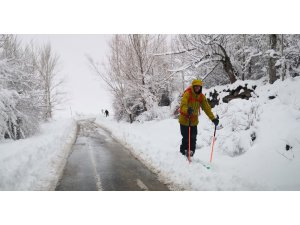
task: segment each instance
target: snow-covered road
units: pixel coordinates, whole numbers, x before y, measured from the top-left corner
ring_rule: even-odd
[[[111,138],[109,134],[94,123],[93,120],[83,120],[78,122],[79,124],[79,131],[76,142],[73,147],[72,152],[67,162],[62,178],[57,187],[56,190],[73,190],[78,191],[83,190],[88,191],[105,190],[103,191],[114,190],[128,191],[131,190],[135,191],[144,190],[168,190],[168,187],[160,182],[154,174],[140,162],[131,155],[130,152],[113,139]]]

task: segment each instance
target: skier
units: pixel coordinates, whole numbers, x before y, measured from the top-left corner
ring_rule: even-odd
[[[219,123],[219,119],[215,117],[211,110],[211,108],[206,98],[202,93],[202,80],[193,80],[192,85],[186,89],[183,95],[180,106],[180,115],[179,117],[180,129],[182,137],[182,142],[180,147],[180,151],[183,155],[187,156],[188,152],[189,136],[189,125],[191,128],[190,139],[190,154],[191,158],[194,155],[196,147],[197,128],[198,122],[198,117],[200,113],[200,106],[212,122],[213,122],[216,127]]]
[[[108,110],[105,110],[105,116],[108,117],[109,115],[109,114]]]

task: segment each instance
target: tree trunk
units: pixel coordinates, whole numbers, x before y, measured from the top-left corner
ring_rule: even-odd
[[[245,67],[246,61],[245,52],[246,38],[246,34],[241,35],[243,36],[243,47],[242,45],[243,50],[243,54],[242,58],[243,62],[242,60],[243,64],[242,79],[244,82],[245,78],[246,69]]]
[[[284,51],[284,46],[283,37],[284,37],[282,33],[281,38],[281,56],[283,60],[284,58],[283,63],[283,65],[281,67],[282,71],[281,69],[282,73],[281,75],[282,77],[282,81],[283,81],[286,74],[286,66],[284,54],[283,49]]]
[[[270,57],[269,60],[269,83],[272,84],[277,80],[276,74],[276,70],[275,66],[276,62],[276,59],[272,57]],[[269,36],[270,40],[270,46],[272,50],[276,51],[277,37],[277,35],[276,34],[272,34]]]
[[[219,45],[219,46],[222,51],[224,55],[224,59],[222,61],[223,67],[227,74],[231,84],[235,82],[237,80],[236,77],[235,72],[229,57],[226,52],[224,48],[222,47],[224,46]]]
[[[234,70],[229,57],[226,55],[224,60],[222,60],[224,70],[225,70],[227,74],[231,84],[235,82],[237,80],[235,74]]]

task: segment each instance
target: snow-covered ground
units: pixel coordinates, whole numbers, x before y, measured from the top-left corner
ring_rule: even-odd
[[[220,128],[217,133],[212,165],[209,164],[212,138],[214,128],[212,123],[202,111],[198,127],[197,149],[191,165],[179,152],[181,140],[178,120],[173,118],[166,118],[172,113],[166,107],[158,109],[157,115],[165,114],[162,120],[128,123],[115,121],[111,117],[97,116],[96,123],[112,132],[112,136],[124,144],[139,158],[147,165],[156,172],[176,190],[300,190],[300,77],[279,81],[274,84],[270,85],[262,81],[237,81],[231,88],[248,83],[248,87],[258,85],[250,101],[238,99],[230,101],[229,104],[222,103],[213,109],[214,113],[220,116]],[[77,127],[75,121],[70,119],[50,122],[42,125],[40,134],[24,140],[12,141],[7,141],[0,143],[0,190],[53,190],[65,164],[71,146],[75,139]],[[227,86],[218,86],[217,91],[227,89]],[[211,165],[210,169],[205,168],[202,164]],[[276,99],[268,99],[272,95]],[[222,93],[221,98],[227,93]]]
[[[179,152],[181,137],[177,119],[168,119],[129,124],[124,122],[116,122],[111,117],[107,118],[99,116],[95,122],[110,131],[114,137],[127,146],[138,157],[168,182],[175,184],[174,188],[190,190],[300,190],[300,77],[283,81],[278,80],[273,86],[262,81],[239,81],[229,87],[231,88],[247,83],[249,88],[253,85],[257,85],[255,92],[250,100],[244,100],[238,99],[230,101],[229,104],[222,103],[212,110],[220,116],[221,129],[217,131],[217,137],[214,150],[213,161],[210,169],[206,169],[202,164],[209,165],[212,137],[214,128],[212,123],[202,111],[198,127],[197,146],[196,154],[191,165]],[[215,89],[219,91],[227,88],[227,86],[220,86]],[[268,99],[272,95],[277,97],[274,99]],[[220,98],[227,94],[223,93]]]
[[[75,121],[71,119],[54,121],[42,125],[40,133],[27,139],[15,141],[9,141],[4,143],[0,143],[0,190],[7,190],[11,191],[16,190],[54,190],[57,182],[61,173],[72,145],[76,137],[77,126]]]

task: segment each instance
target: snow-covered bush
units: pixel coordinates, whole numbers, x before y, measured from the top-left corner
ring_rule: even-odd
[[[165,106],[161,107],[159,106],[155,106],[157,107],[153,107],[149,110],[143,113],[136,118],[136,121],[141,122],[153,120],[160,120],[170,118],[172,113],[170,106]]]
[[[18,113],[16,109],[16,105],[19,98],[19,97],[16,91],[2,90],[0,90],[0,140],[6,138],[10,138],[17,139],[17,136],[21,135],[20,126],[19,124]]]
[[[221,118],[222,124],[224,130],[220,133],[227,135],[227,137],[220,138],[219,144],[222,148],[223,152],[231,156],[239,155],[245,152],[250,148],[252,143],[253,133],[255,133],[255,126],[259,118],[259,105],[252,100],[235,99],[226,104],[224,103],[219,106],[217,106],[220,118]]]
[[[220,104],[212,108],[214,113],[219,115],[221,123],[221,129],[218,133],[218,141],[215,143],[218,145],[218,149],[223,149],[221,151],[230,156],[236,156],[244,153],[250,149],[256,138],[257,123],[260,119],[261,109],[258,99],[257,95],[252,93],[252,97],[248,100],[244,99],[234,99],[225,104],[221,99],[229,93],[223,90],[235,89],[239,86],[245,86],[246,83],[250,87],[264,82],[262,81],[237,81],[236,83],[228,85],[215,87],[210,89],[204,89],[204,94],[208,95],[208,93],[216,90],[219,94],[218,97]]]
[[[28,49],[22,49],[19,45],[19,43],[14,35],[0,35],[0,40],[2,40],[2,44],[0,48],[0,127],[0,140],[5,138],[16,139],[24,138],[34,133],[38,128],[38,122],[41,117],[42,108],[41,105],[41,98],[40,83],[35,70],[33,56],[33,52]]]
[[[31,114],[31,105],[30,101],[23,98],[14,90],[1,89],[0,92],[0,140],[7,138],[16,140],[17,139],[24,138],[28,136],[33,134],[38,128],[38,122],[39,122],[37,114]]]

